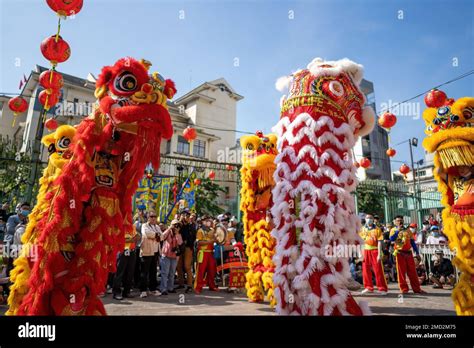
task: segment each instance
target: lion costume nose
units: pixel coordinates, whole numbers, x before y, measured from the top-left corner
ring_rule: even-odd
[[[142,85],[141,90],[143,92],[147,94],[151,94],[151,93],[153,90],[153,86],[151,85],[152,84],[146,83]]]

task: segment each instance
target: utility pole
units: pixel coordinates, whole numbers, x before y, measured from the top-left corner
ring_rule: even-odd
[[[41,140],[43,136],[44,130],[44,124],[43,120],[47,112],[44,107],[40,113],[34,141],[32,149],[31,166],[25,200],[31,204],[32,204],[33,194],[33,188],[37,181],[38,171],[38,165],[41,161],[42,145]]]
[[[410,150],[410,154],[411,166],[413,175],[413,192],[415,211],[417,219],[417,223],[420,227],[422,223],[421,218],[419,203],[418,199],[416,181],[416,177],[417,173],[415,169],[413,157],[413,146],[417,147],[418,143],[418,139],[417,138],[413,138],[408,140]]]

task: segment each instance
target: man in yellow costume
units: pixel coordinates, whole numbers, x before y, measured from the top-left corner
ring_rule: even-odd
[[[216,262],[213,254],[215,238],[215,230],[211,227],[212,223],[212,219],[209,215],[202,218],[202,226],[198,229],[196,237],[197,247],[197,271],[195,285],[195,293],[200,294],[206,282],[211,291],[218,291],[218,288],[215,283],[216,267]]]

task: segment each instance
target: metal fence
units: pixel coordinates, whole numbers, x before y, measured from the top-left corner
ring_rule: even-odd
[[[419,251],[422,258],[422,262],[425,266],[427,271],[427,275],[432,272],[431,267],[433,255],[435,255],[435,251],[441,250],[443,253],[443,258],[446,258],[452,261],[455,256],[455,251],[450,250],[448,246],[444,244],[438,245],[431,245],[423,244],[419,246]],[[453,265],[455,270],[456,284],[459,279],[460,271]]]
[[[367,213],[378,214],[386,222],[392,221],[395,216],[400,215],[404,216],[405,221],[416,222],[420,225],[423,220],[427,219],[429,215],[435,216],[442,211],[441,198],[441,194],[436,191],[422,191],[418,188],[414,195],[409,189],[408,185],[404,183],[383,181],[383,180],[368,180],[359,183],[358,187],[354,193],[357,209],[357,213]]]

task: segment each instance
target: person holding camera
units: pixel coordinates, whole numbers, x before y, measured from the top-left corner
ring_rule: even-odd
[[[157,222],[157,216],[156,212],[152,211],[148,215],[148,221],[142,225],[141,230],[142,240],[140,250],[141,248],[141,280],[140,284],[141,298],[147,297],[147,288],[155,296],[159,296],[162,294],[157,289],[158,286],[157,281],[157,260],[160,250],[160,245],[159,241],[162,235],[162,232]]]
[[[196,238],[196,229],[194,224],[192,223],[189,210],[186,210],[182,215],[181,224],[182,222],[180,233],[182,237],[183,241],[182,250],[182,254],[179,258],[177,267],[178,279],[179,288],[185,288],[185,293],[192,291],[193,285],[193,274],[192,269],[193,259],[194,245]],[[185,284],[185,274],[186,276],[186,287]]]
[[[181,225],[179,220],[174,219],[171,223],[169,228],[162,234],[161,239],[163,241],[162,252],[160,261],[161,275],[161,294],[166,295],[169,293],[175,293],[174,286],[174,282],[178,258],[180,251],[180,247],[183,243],[183,241],[180,232]]]

